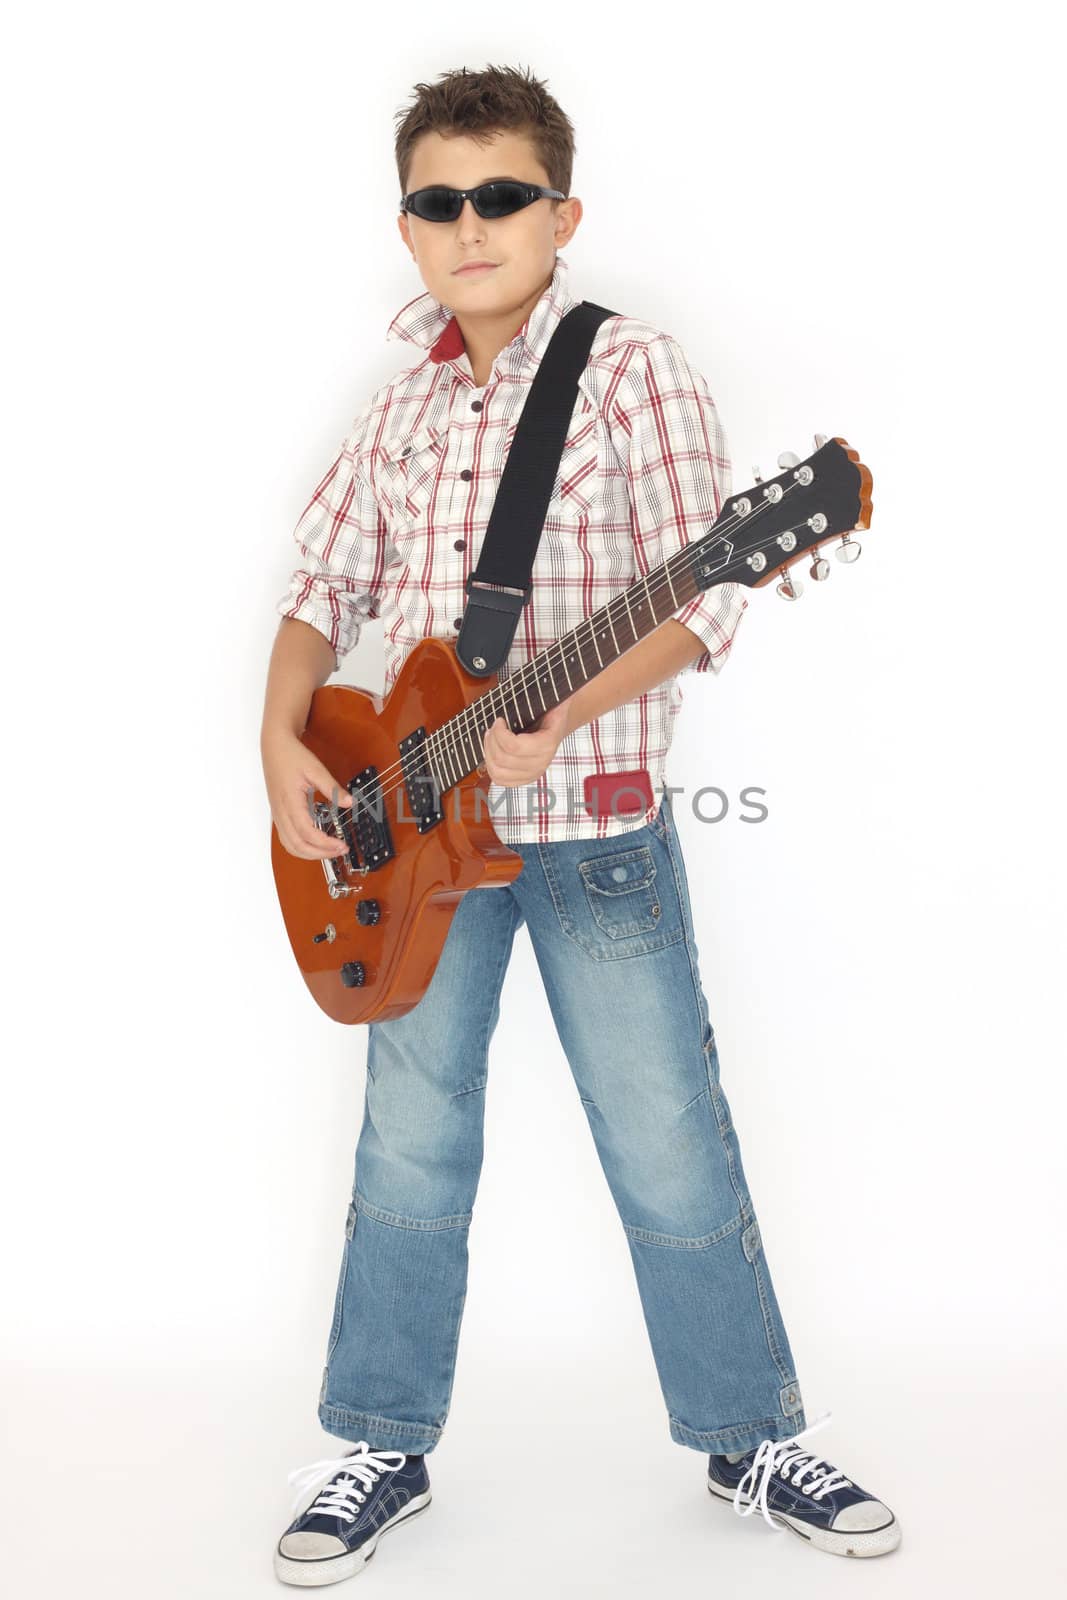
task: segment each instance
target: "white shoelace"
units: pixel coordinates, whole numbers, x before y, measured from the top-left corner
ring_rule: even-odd
[[[296,1513],[307,1494],[321,1484],[329,1485],[305,1507],[305,1512],[335,1516],[353,1522],[367,1498],[367,1494],[384,1471],[396,1471],[405,1464],[406,1453],[393,1450],[372,1450],[367,1441],[358,1441],[354,1453],[335,1458],[325,1458],[298,1468],[288,1474],[289,1483],[298,1486],[291,1508]],[[387,1455],[399,1458],[393,1461],[386,1461]]]
[[[785,1440],[777,1441],[766,1439],[758,1447],[751,1466],[737,1485],[733,1500],[734,1509],[741,1515],[749,1515],[758,1507],[767,1523],[777,1531],[785,1531],[780,1522],[776,1522],[768,1509],[767,1496],[771,1481],[777,1475],[794,1483],[802,1492],[817,1500],[832,1490],[852,1485],[852,1481],[823,1458],[796,1443],[823,1427],[833,1414],[828,1412],[800,1432]]]

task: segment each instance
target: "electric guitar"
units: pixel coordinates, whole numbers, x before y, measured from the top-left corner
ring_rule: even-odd
[[[819,547],[840,535],[836,556],[848,563],[860,554],[851,532],[870,527],[872,475],[844,439],[815,436],[816,451],[803,462],[789,452],[779,457],[780,474],[728,499],[712,527],[516,670],[500,678],[473,677],[462,668],[452,642],[428,636],[410,651],[386,699],[347,685],[322,686],[314,693],[302,740],[353,797],[351,808],[312,790],[307,797],[317,828],[345,844],[345,852],[323,859],[300,859],[284,849],[272,822],[272,867],[286,930],[301,973],[315,1001],[334,1021],[351,1024],[398,1016],[413,1008],[428,988],[458,904],[469,890],[507,885],[521,872],[521,857],[501,842],[492,826],[486,777],[480,771],[483,735],[499,715],[517,732],[527,731],[548,710],[646,636],[700,591],[731,581],[760,588],[782,573],[777,592],[792,600],[800,590],[788,569],[811,552],[811,577],[820,582],[831,570]]]

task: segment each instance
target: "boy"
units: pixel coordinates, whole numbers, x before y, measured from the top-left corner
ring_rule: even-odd
[[[790,1348],[772,1286],[697,972],[687,882],[663,773],[682,670],[721,670],[747,602],[735,584],[703,592],[521,735],[498,720],[483,741],[493,824],[524,861],[513,884],[462,898],[429,990],[409,1014],[369,1028],[366,1102],[318,1411],[323,1427],[356,1448],[291,1473],[301,1509],[275,1547],[275,1572],[284,1582],[325,1585],[363,1569],[382,1533],[430,1504],[426,1455],[437,1445],[448,1410],[466,1285],[468,1228],[481,1164],[487,1052],[514,932],[525,920],[602,1165],[627,1236],[673,1439],[708,1455],[708,1490],[829,1552],[874,1556],[900,1543],[893,1512],[800,1442],[807,1427]],[[306,809],[309,786],[330,795],[340,784],[300,741],[312,694],[356,641],[364,618],[384,617],[387,691],[407,653],[424,634],[454,637],[517,419],[548,340],[574,296],[560,251],[575,234],[583,204],[569,195],[574,129],[542,83],[510,69],[447,73],[418,91],[397,132],[401,235],[428,290],[402,308],[387,331],[427,352],[370,398],[296,526],[302,562],[291,578],[268,677],[261,746],[271,809],[283,846],[304,859],[336,853]],[[514,669],[712,524],[730,487],[727,448],[708,389],[671,336],[626,315],[601,324],[583,375],[507,671]]]

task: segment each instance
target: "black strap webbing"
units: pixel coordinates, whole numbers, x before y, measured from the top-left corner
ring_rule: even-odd
[[[581,301],[564,314],[547,345],[522,408],[493,505],[476,568],[466,580],[467,600],[456,644],[457,655],[465,670],[475,676],[488,676],[500,670],[509,651],[520,614],[529,597],[533,565],[578,390],[578,380],[585,369],[596,332],[603,321],[618,314],[590,301]]]

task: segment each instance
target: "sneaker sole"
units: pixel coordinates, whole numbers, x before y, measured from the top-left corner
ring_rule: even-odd
[[[284,1556],[277,1545],[274,1552],[274,1571],[280,1581],[297,1586],[324,1586],[360,1573],[372,1558],[383,1534],[415,1517],[428,1507],[432,1499],[432,1493],[428,1490],[425,1494],[414,1496],[401,1511],[384,1524],[358,1549],[331,1557],[303,1560]]]
[[[837,1555],[861,1558],[874,1557],[889,1553],[898,1547],[901,1541],[901,1528],[895,1516],[892,1521],[877,1529],[835,1532],[831,1529],[822,1529],[769,1508],[772,1519],[779,1525],[787,1528],[818,1549]],[[733,1491],[719,1487],[707,1479],[707,1487],[714,1498],[732,1506],[734,1497]]]

